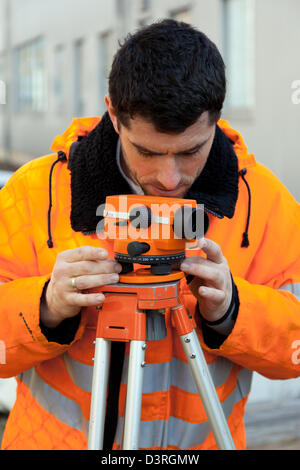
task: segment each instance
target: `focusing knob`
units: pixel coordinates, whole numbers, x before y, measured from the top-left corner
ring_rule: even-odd
[[[146,253],[150,250],[150,246],[149,244],[136,241],[132,242],[130,242],[127,246],[127,250],[128,254],[132,257],[138,256],[144,253]]]

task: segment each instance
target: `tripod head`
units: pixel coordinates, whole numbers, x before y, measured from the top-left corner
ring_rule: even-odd
[[[175,268],[185,257],[185,249],[186,243],[203,237],[208,229],[209,221],[202,205],[198,205],[195,200],[151,196],[129,195],[107,196],[103,214],[104,218],[101,225],[101,236],[114,241],[115,258],[123,267],[121,276],[127,275],[123,282],[157,282],[161,280],[155,276],[166,276],[165,281],[173,279],[183,277],[183,273]],[[134,274],[134,264],[149,266],[147,270],[137,270]]]

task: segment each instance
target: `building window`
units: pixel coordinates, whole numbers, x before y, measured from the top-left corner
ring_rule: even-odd
[[[0,56],[0,113],[2,109],[1,105],[5,105],[6,103],[6,91],[5,72],[5,68],[4,64],[5,64],[4,58]]]
[[[107,33],[101,34],[99,38],[99,84],[100,106],[100,111],[103,112],[105,108],[104,102],[104,98],[108,91],[108,77],[111,63],[110,54],[111,35],[108,31]]]
[[[225,103],[225,110],[250,110],[254,107],[255,95],[254,84],[255,80],[254,69],[254,0],[223,0],[223,20],[224,24],[223,31],[223,55],[226,66],[227,76],[227,97]]]
[[[44,58],[44,46],[43,39],[40,38],[15,49],[14,53],[16,89],[15,96],[16,111],[29,111],[42,112],[46,111],[47,104],[46,101],[46,78]]]
[[[116,11],[119,17],[123,18],[126,14],[126,8],[125,1],[123,0],[116,0]]]
[[[83,87],[83,40],[77,40],[74,45],[74,111],[77,116],[83,115],[84,111]]]
[[[137,23],[138,27],[144,27],[149,25],[152,23],[151,4],[150,0],[139,0],[138,3],[139,10],[137,10],[138,20],[137,18]]]
[[[180,9],[171,11],[169,17],[175,20],[180,22],[184,22],[189,24],[193,24],[192,23],[191,9],[189,8],[182,8],[184,9]]]
[[[55,108],[56,112],[62,112],[65,104],[64,100],[65,96],[64,83],[64,73],[65,53],[65,49],[62,45],[58,45],[55,49],[54,54],[54,96]]]
[[[143,17],[138,20],[138,26],[141,27],[145,27],[151,24],[153,20],[152,21],[152,17],[147,15]]]
[[[150,0],[140,0],[140,8],[142,12],[148,12],[150,9]]]

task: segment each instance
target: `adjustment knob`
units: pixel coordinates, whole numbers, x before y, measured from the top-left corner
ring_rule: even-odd
[[[150,246],[149,244],[136,241],[132,242],[130,242],[127,246],[127,250],[128,254],[132,257],[138,256],[149,251],[150,250]]]

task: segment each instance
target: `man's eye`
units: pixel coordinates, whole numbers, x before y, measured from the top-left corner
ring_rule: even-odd
[[[140,155],[144,157],[149,157],[153,156],[153,154],[144,152],[139,150],[138,152],[139,154]]]
[[[200,152],[202,147],[201,147],[193,152],[187,153],[180,155],[177,156],[181,157],[192,157],[197,156]],[[155,156],[155,155],[151,153],[143,152],[142,150],[138,150],[139,155],[143,157],[151,157]]]
[[[183,157],[191,157],[196,156],[200,153],[201,149],[201,148],[197,149],[196,151],[185,154],[183,154]]]

